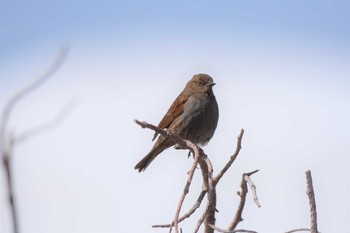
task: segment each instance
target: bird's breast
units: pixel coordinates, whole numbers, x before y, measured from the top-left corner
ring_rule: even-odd
[[[190,140],[195,143],[200,144],[206,144],[210,140],[214,133],[217,125],[218,119],[218,108],[217,103],[215,97],[206,96],[196,97],[191,96],[186,103],[183,112],[179,117],[174,123],[174,125],[178,125],[172,129],[176,129],[174,133],[182,138]]]

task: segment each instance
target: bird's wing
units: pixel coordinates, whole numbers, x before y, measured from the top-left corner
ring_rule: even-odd
[[[182,94],[180,94],[175,100],[161,121],[158,126],[158,128],[165,129],[163,128],[168,128],[173,121],[183,113],[185,104],[189,98],[189,96]],[[152,140],[153,140],[159,135],[156,132]]]

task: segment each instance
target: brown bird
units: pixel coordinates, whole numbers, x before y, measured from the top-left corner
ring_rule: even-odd
[[[196,144],[206,145],[212,137],[216,129],[219,115],[218,105],[212,89],[215,84],[210,76],[206,74],[197,74],[188,82],[185,88],[175,100],[159,124],[158,127],[162,129],[166,129],[171,133],[180,137],[181,138],[189,140]],[[162,136],[159,136],[156,142],[151,150],[141,161],[137,163],[135,167],[139,172],[144,171],[155,158],[159,154],[166,149],[176,144],[173,141]],[[158,135],[156,132],[153,139],[154,140]]]

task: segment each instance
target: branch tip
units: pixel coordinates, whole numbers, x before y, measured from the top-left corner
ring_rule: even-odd
[[[260,171],[259,170],[258,168],[257,170],[252,171],[252,172],[245,173],[242,175],[246,176],[250,176]]]

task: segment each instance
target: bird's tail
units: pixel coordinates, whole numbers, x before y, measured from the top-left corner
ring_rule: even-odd
[[[174,143],[168,140],[164,140],[164,138],[160,137],[151,150],[146,156],[135,165],[134,169],[138,170],[140,172],[144,171],[149,165],[160,153],[174,144]]]

